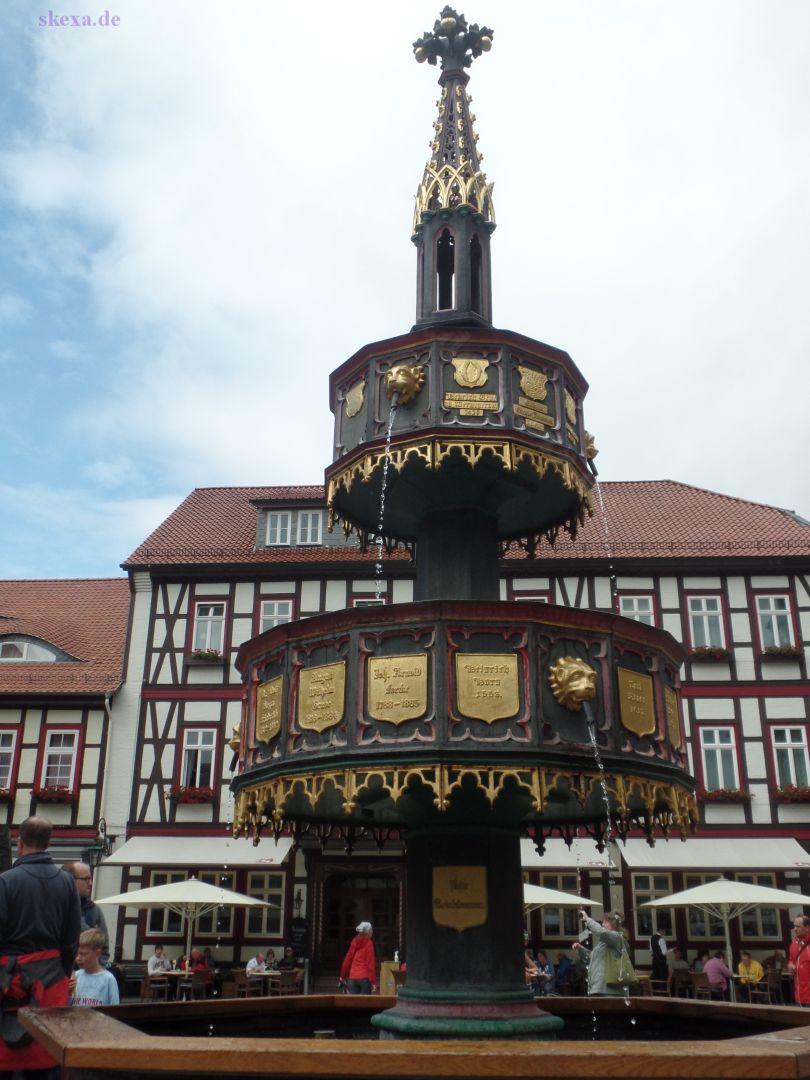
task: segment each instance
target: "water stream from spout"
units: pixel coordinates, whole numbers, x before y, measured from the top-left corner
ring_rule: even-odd
[[[376,546],[377,546],[377,559],[375,565],[375,601],[380,602],[383,585],[383,578],[384,522],[387,481],[390,463],[390,452],[392,432],[396,414],[399,395],[394,391],[391,399],[386,436],[385,453],[384,457],[380,501],[380,508]]]
[[[609,524],[600,483],[595,478],[594,485],[599,504],[602,523],[604,545],[608,566],[610,598],[610,607],[612,611],[617,611],[618,605],[618,591],[616,574],[614,564]]]

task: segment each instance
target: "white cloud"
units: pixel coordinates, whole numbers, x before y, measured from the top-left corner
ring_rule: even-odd
[[[0,324],[13,324],[27,321],[32,316],[33,308],[28,299],[11,292],[1,292],[0,297]]]
[[[34,34],[38,63],[32,89],[40,117],[3,157],[1,165],[26,220],[15,228],[29,270],[49,276],[57,292],[67,280],[87,285],[96,325],[114,344],[96,357],[99,387],[65,421],[88,451],[81,473],[98,486],[127,480],[126,463],[182,492],[198,483],[317,482],[332,455],[327,375],[364,343],[406,331],[412,320],[415,253],[409,241],[412,196],[421,175],[435,111],[437,70],[415,65],[409,45],[439,10],[356,0],[351,6],[244,1],[231,13],[209,0],[118,0],[121,26],[114,31]],[[810,512],[810,473],[792,465],[807,459],[810,244],[810,142],[806,112],[810,79],[803,46],[810,34],[810,8],[801,0],[782,0],[777,12],[755,0],[686,0],[675,7],[656,0],[586,0],[576,5],[487,0],[487,10],[471,14],[495,27],[494,51],[473,66],[471,92],[499,219],[493,247],[496,322],[568,350],[592,385],[585,414],[601,448],[599,466],[605,479],[671,477]]]

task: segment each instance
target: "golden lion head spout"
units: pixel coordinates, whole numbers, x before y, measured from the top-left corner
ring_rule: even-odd
[[[596,671],[582,659],[566,656],[561,658],[551,667],[549,675],[549,684],[556,700],[568,710],[573,712],[581,710],[583,701],[595,699],[596,693]]]
[[[392,368],[385,377],[384,387],[387,395],[391,401],[396,393],[398,404],[407,404],[416,397],[424,384],[425,374],[422,366],[415,364],[406,364],[402,363]]]

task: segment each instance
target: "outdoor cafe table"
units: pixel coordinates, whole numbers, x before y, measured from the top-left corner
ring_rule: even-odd
[[[269,993],[272,982],[280,978],[281,972],[274,970],[267,970],[263,972],[254,971],[247,974],[248,980],[261,981],[263,992],[266,996]]]

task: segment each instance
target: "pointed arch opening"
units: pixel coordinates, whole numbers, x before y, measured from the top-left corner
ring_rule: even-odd
[[[452,309],[454,305],[455,243],[453,233],[446,227],[439,236],[436,248],[437,306],[438,310]]]
[[[474,235],[470,242],[470,300],[471,310],[483,315],[483,253],[481,244],[478,236]]]

